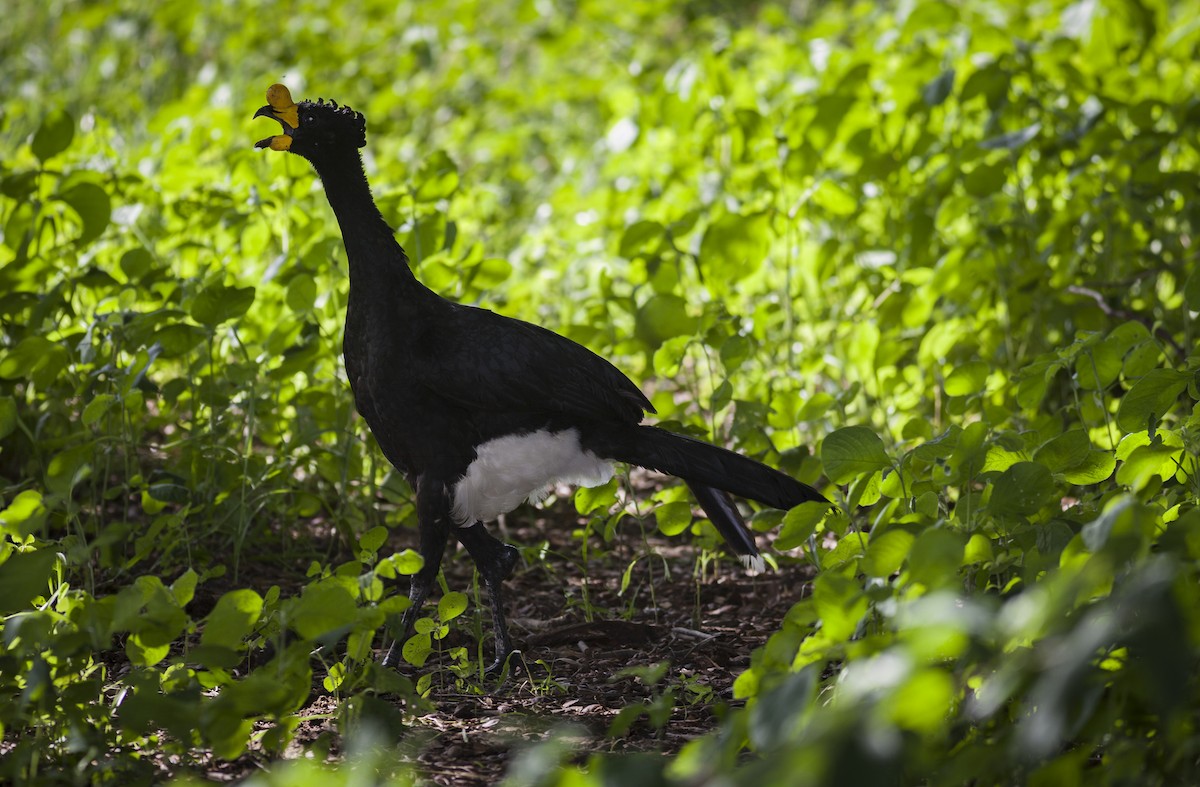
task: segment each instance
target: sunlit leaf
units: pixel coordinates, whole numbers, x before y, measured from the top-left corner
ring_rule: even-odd
[[[823,439],[821,450],[821,459],[826,473],[834,483],[841,484],[861,475],[885,468],[891,464],[883,445],[883,442],[875,432],[863,426],[850,426],[834,431]]]
[[[73,140],[75,128],[75,120],[69,113],[63,110],[53,110],[45,116],[33,137],[31,144],[31,149],[35,156],[43,162],[67,150]]]

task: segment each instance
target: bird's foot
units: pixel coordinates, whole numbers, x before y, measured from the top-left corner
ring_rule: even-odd
[[[498,655],[496,660],[484,669],[484,677],[489,678],[498,678],[501,683],[508,675],[520,672],[524,664],[523,653],[519,650],[513,650],[503,655]]]

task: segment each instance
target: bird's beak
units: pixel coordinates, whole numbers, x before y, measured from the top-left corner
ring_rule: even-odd
[[[284,85],[275,83],[267,91],[267,105],[262,107],[254,113],[254,118],[262,116],[270,117],[278,121],[283,128],[284,133],[266,138],[255,143],[256,148],[269,148],[273,150],[285,151],[290,149],[293,132],[299,125],[297,105],[292,99],[290,92]]]

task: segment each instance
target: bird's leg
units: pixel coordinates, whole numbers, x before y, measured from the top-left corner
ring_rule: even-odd
[[[409,594],[410,605],[402,617],[398,636],[390,645],[382,661],[382,667],[397,667],[401,659],[403,644],[412,633],[413,626],[431,590],[438,573],[451,526],[450,505],[445,484],[420,477],[415,485],[420,542],[419,550],[424,562],[420,571],[412,577]]]
[[[502,669],[508,656],[512,651],[512,643],[509,635],[503,608],[502,583],[512,572],[519,559],[518,549],[501,542],[490,535],[481,522],[476,522],[472,526],[457,529],[457,537],[470,553],[483,580],[492,610],[497,658],[485,671],[489,675]]]

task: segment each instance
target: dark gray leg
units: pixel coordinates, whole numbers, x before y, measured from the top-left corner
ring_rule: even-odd
[[[436,580],[452,524],[449,498],[444,484],[419,477],[416,484],[417,507],[420,541],[419,551],[424,560],[423,568],[412,577],[409,594],[411,605],[402,616],[398,637],[390,645],[382,661],[384,667],[396,667],[400,663],[403,644],[411,634],[414,623]]]
[[[503,608],[502,583],[512,572],[519,559],[518,550],[497,540],[489,533],[480,521],[469,527],[459,528],[456,532],[458,539],[466,548],[473,558],[487,591],[492,610],[497,658],[485,671],[490,674],[500,671],[512,649],[512,643],[508,631]]]

